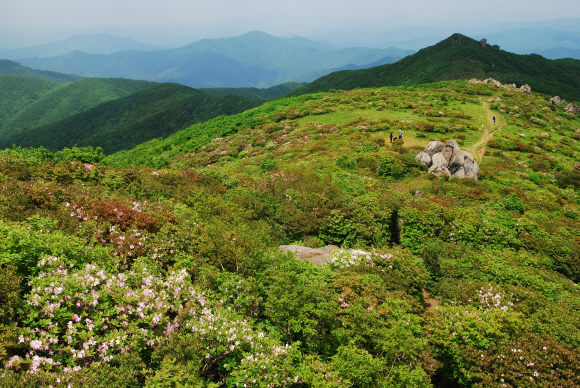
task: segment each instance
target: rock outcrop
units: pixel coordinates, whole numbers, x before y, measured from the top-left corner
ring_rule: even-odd
[[[491,84],[498,88],[502,88],[509,91],[518,90],[526,95],[531,96],[533,91],[529,85],[523,85],[519,88],[517,88],[516,84],[502,84],[499,81],[492,78],[483,80],[473,79],[468,80],[469,84]]]
[[[532,90],[530,86],[526,84],[527,85],[522,85],[519,89],[522,93],[527,95],[530,96],[532,95]]]
[[[484,38],[480,40],[480,43],[483,48],[485,48],[487,43],[487,39]]]
[[[571,103],[566,106],[566,112],[571,114],[575,114],[580,113],[580,106]]]
[[[558,96],[554,96],[551,100],[550,98],[550,104],[553,105],[557,105],[561,104],[565,102],[566,101],[562,99]]]
[[[459,146],[455,140],[451,140],[445,144],[439,141],[431,141],[422,152],[417,155],[415,159],[420,163],[429,168],[428,172],[438,177],[446,175],[459,178],[471,178],[478,179],[479,167],[476,161],[470,153],[465,151],[461,151]]]

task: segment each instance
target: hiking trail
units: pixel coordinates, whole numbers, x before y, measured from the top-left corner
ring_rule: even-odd
[[[484,132],[482,138],[471,146],[469,150],[471,152],[478,164],[481,164],[482,159],[484,155],[486,146],[488,142],[493,136],[496,133],[501,130],[503,126],[506,122],[504,118],[499,114],[495,112],[496,118],[496,124],[493,124],[493,118],[494,112],[492,112],[490,108],[489,103],[483,101],[483,105],[487,112],[488,125],[484,127]],[[490,128],[492,129],[490,132]]]

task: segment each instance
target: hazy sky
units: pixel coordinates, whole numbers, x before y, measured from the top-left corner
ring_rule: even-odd
[[[580,0],[420,0],[404,1],[372,0],[169,0],[0,0],[0,25],[2,29],[23,29],[45,27],[91,27],[110,24],[119,25],[147,25],[177,23],[208,23],[260,15],[285,15],[298,17],[307,16],[309,20],[316,16],[324,25],[335,19],[360,19],[369,18],[373,24],[382,20],[386,23],[409,23],[442,22],[450,20],[464,20],[472,22],[507,21],[529,21],[580,17]]]
[[[0,32],[15,31],[22,33],[36,33],[36,39],[53,39],[49,32],[59,31],[63,38],[69,33],[106,32],[117,35],[122,34],[151,41],[155,36],[151,31],[186,39],[209,37],[230,36],[257,29],[280,36],[297,35],[314,36],[332,31],[383,31],[400,27],[429,26],[446,27],[452,24],[472,27],[498,23],[580,18],[580,0],[409,0],[405,1],[379,0],[146,0],[0,0]],[[142,32],[149,28],[149,34],[138,35],[139,28]]]

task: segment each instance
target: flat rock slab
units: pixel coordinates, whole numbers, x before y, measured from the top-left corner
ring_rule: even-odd
[[[340,247],[334,245],[330,245],[320,248],[311,248],[295,245],[283,245],[278,248],[284,251],[289,251],[294,253],[299,259],[304,261],[307,260],[318,266],[322,266],[323,264],[327,263],[332,251]]]

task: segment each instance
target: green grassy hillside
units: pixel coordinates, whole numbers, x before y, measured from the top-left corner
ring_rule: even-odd
[[[447,80],[476,78],[481,79],[492,77],[504,83],[529,84],[533,90],[547,94],[560,95],[569,100],[580,101],[580,61],[568,59],[548,60],[538,55],[518,55],[501,50],[496,46],[487,45],[484,49],[479,42],[459,34],[455,34],[447,39],[433,46],[424,49],[393,64],[368,69],[336,72],[320,78],[293,92],[289,95],[297,95],[338,89],[347,90],[359,88],[402,85],[407,86]]]
[[[126,97],[100,104],[83,112],[44,126],[37,127],[1,140],[0,147],[10,147],[14,144],[23,147],[42,146],[54,151],[67,147],[88,145],[102,147],[107,154],[125,149],[130,149],[143,142],[155,138],[168,136],[194,123],[208,120],[217,116],[234,114],[258,106],[259,102],[234,95],[214,96],[182,85],[166,83],[154,86],[134,93]]]
[[[296,82],[288,82],[282,84],[263,89],[253,88],[200,88],[201,91],[214,95],[222,95],[233,94],[254,100],[260,100],[276,98],[299,88],[303,86],[304,84]]]
[[[51,71],[46,71],[31,69],[9,60],[0,59],[0,74],[23,76],[33,78],[38,78],[60,83],[73,82],[83,78],[83,77],[70,74],[64,74]]]
[[[550,105],[549,97],[463,81],[450,81],[411,87],[378,87],[281,99],[233,116],[217,118],[105,158],[100,149],[74,147],[53,153],[43,148],[0,151],[0,337],[0,384],[12,387],[57,386],[64,381],[72,386],[151,387],[177,383],[186,386],[358,388],[389,387],[580,387],[580,177],[580,116],[566,113],[565,104]],[[479,179],[435,178],[413,159],[431,140],[453,140],[474,155],[481,167]],[[312,249],[330,244],[342,247],[321,258],[320,251],[306,251],[300,258],[278,248],[286,243]],[[175,95],[175,85],[160,85],[134,94],[126,99],[157,89]],[[403,131],[403,140],[390,143],[388,134]],[[174,118],[170,113],[159,124]]]
[[[7,138],[34,128],[55,122],[84,111],[107,101],[125,97],[137,91],[155,85],[151,82],[120,79],[85,79],[65,84],[59,84],[27,77],[0,75],[0,103],[4,108],[0,117],[0,136]]]

